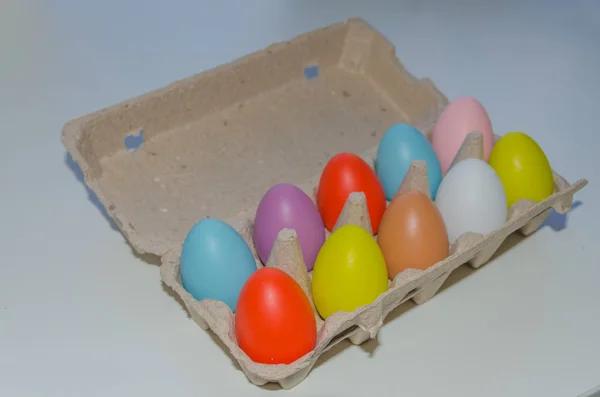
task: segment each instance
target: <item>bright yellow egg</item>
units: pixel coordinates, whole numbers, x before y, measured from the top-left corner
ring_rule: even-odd
[[[388,278],[386,264],[382,253],[374,237],[363,228],[353,225],[346,225],[333,232],[322,247],[317,257],[312,274],[312,293],[315,305],[321,317],[326,318],[338,311],[351,312],[357,308],[371,303],[382,293],[388,290]]]
[[[505,189],[508,208],[521,199],[528,199],[537,202],[543,201],[554,192],[554,184],[551,166],[545,154],[538,144],[529,136],[521,132],[510,132],[498,140],[491,152],[488,162],[498,175]]]

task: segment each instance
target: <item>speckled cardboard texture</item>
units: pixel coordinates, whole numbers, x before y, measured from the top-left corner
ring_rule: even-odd
[[[361,19],[354,19],[299,36],[200,74],[173,83],[165,87],[66,123],[62,136],[65,147],[80,166],[89,185],[137,252],[161,255],[161,279],[180,297],[193,319],[203,328],[213,331],[252,383],[259,385],[272,381],[290,389],[306,377],[321,354],[346,338],[357,345],[376,335],[390,311],[409,299],[419,304],[434,296],[453,270],[465,263],[477,268],[488,261],[511,232],[530,234],[540,226],[553,208],[562,213],[570,209],[574,193],[586,185],[583,179],[571,185],[555,173],[555,193],[539,204],[522,200],[511,207],[506,225],[486,236],[467,232],[452,245],[450,257],[426,270],[407,270],[397,275],[389,289],[372,304],[348,313],[336,313],[324,321],[318,317],[318,342],[314,350],[288,366],[253,363],[236,344],[233,314],[225,304],[211,300],[197,301],[182,287],[179,272],[179,256],[182,242],[193,223],[208,216],[225,220],[241,232],[256,256],[252,241],[252,219],[261,197],[274,183],[294,183],[313,197],[321,171],[329,158],[339,152],[356,152],[372,165],[377,144],[389,126],[401,122],[412,124],[427,136],[448,101],[429,80],[412,77],[396,57],[393,45]],[[266,266],[278,267],[294,277],[310,297],[310,275],[306,272],[294,230],[281,230]],[[371,230],[363,192],[352,193],[336,226],[355,224]],[[426,165],[415,161],[399,190],[419,189],[428,194]],[[454,162],[481,155],[481,135],[474,131],[465,141]]]

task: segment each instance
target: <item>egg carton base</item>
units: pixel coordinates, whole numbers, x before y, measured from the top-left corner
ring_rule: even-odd
[[[450,276],[458,267],[467,264],[474,268],[479,268],[490,260],[509,236],[516,232],[522,235],[528,235],[538,229],[553,209],[564,213],[571,207],[574,193],[582,188],[588,183],[583,179],[570,186],[561,176],[555,174],[557,192],[541,203],[521,202],[513,213],[513,218],[502,228],[489,236],[482,236],[471,232],[461,236],[454,246],[449,258],[424,271],[408,269],[401,273],[391,282],[390,289],[376,300],[373,304],[358,308],[354,313],[341,313],[328,324],[332,328],[327,329],[327,322],[321,324],[318,344],[314,351],[289,365],[278,365],[270,366],[253,362],[237,347],[233,333],[233,313],[221,302],[207,300],[198,302],[183,289],[178,273],[178,255],[176,251],[164,257],[161,269],[161,276],[166,285],[174,289],[183,299],[194,320],[217,334],[250,381],[257,385],[276,383],[286,390],[302,382],[310,372],[321,355],[345,339],[349,339],[351,343],[359,345],[375,337],[389,313],[409,300],[419,305],[424,303],[436,295]],[[251,241],[252,224],[248,220],[243,228],[239,229],[247,241]],[[346,207],[365,210],[364,195],[353,196],[359,202]],[[365,218],[352,215],[345,218],[357,221]],[[287,231],[283,235],[283,240],[289,239]],[[271,261],[271,265],[277,266],[277,262]],[[523,214],[518,215],[521,210],[527,211]]]

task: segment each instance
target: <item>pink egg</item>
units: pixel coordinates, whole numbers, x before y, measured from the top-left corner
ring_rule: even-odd
[[[493,129],[488,115],[483,105],[474,98],[469,96],[462,96],[451,102],[443,111],[433,129],[431,139],[433,148],[439,159],[443,174],[446,173],[454,158],[467,135],[471,132],[478,131],[483,134],[484,148],[484,160],[487,160],[493,147]]]

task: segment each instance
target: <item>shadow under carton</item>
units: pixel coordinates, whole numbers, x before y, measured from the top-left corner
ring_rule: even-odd
[[[487,236],[469,233],[460,237],[454,245],[450,257],[424,271],[405,270],[390,283],[390,289],[370,305],[359,308],[351,313],[338,313],[319,323],[318,344],[313,351],[289,365],[269,365],[252,362],[235,342],[232,313],[223,303],[211,300],[197,301],[182,287],[179,274],[179,255],[182,243],[193,224],[208,216],[224,220],[238,229],[251,244],[252,218],[261,197],[272,185],[283,182],[293,183],[312,196],[323,167],[331,156],[340,152],[359,153],[372,164],[378,142],[388,127],[399,122],[412,124],[428,137],[435,122],[448,102],[429,79],[417,79],[407,72],[396,56],[394,47],[380,34],[361,19],[353,19],[305,34],[208,71],[173,83],[165,87],[71,121],[65,125],[62,135],[63,143],[82,171],[87,184],[138,254],[154,254],[161,257],[161,279],[183,302],[193,319],[203,328],[212,330],[251,381],[258,386],[275,381],[285,388],[292,388],[304,379],[321,355],[343,340],[358,344],[376,336],[386,317],[393,309],[410,299],[419,304],[431,299],[455,269],[466,262],[475,268],[487,262],[509,235],[517,230],[526,235],[536,230],[553,208],[562,214],[570,208],[574,194],[588,182],[582,179],[571,185],[555,173],[555,193],[542,203],[520,202],[513,206],[508,222],[501,228]],[[340,223],[355,223],[367,228],[363,195],[358,192],[348,202]],[[286,230],[278,240],[278,255],[291,257],[296,243],[294,231]],[[423,164],[414,163],[403,189],[418,188],[423,184]],[[309,293],[309,277],[297,262],[283,269],[294,276]],[[467,140],[457,159],[478,155],[476,134]],[[280,266],[275,256],[267,265]]]

